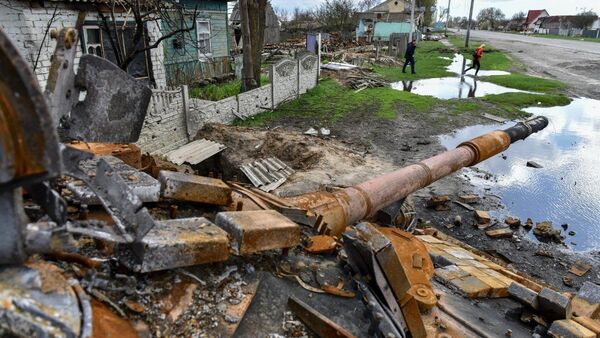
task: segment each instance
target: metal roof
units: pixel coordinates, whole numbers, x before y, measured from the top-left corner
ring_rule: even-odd
[[[205,139],[200,139],[187,144],[166,154],[166,158],[171,162],[180,165],[184,163],[197,164],[226,149],[225,145]]]
[[[293,174],[294,170],[290,168],[287,164],[276,158],[268,158],[256,161],[252,163],[242,165],[240,169],[252,183],[253,185],[266,192],[270,192],[283,184],[289,176]]]

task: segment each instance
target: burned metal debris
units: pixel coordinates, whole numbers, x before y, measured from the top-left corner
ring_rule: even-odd
[[[0,75],[0,129],[3,140],[0,150],[0,232],[0,335],[90,337],[151,335],[160,336],[245,335],[269,336],[271,329],[261,323],[276,322],[289,336],[305,336],[310,331],[319,336],[368,336],[382,337],[471,336],[483,331],[475,325],[458,319],[465,307],[448,308],[456,298],[442,296],[454,292],[482,302],[490,298],[516,299],[529,311],[539,311],[539,319],[552,332],[593,332],[600,312],[596,286],[586,284],[572,299],[533,281],[439,234],[414,236],[419,231],[414,210],[404,199],[413,192],[462,168],[489,158],[546,126],[548,121],[541,117],[471,140],[450,151],[352,187],[325,190],[285,199],[268,193],[280,186],[294,171],[275,157],[254,162],[241,168],[252,185],[178,172],[181,163],[196,164],[224,149],[224,145],[206,140],[195,141],[167,155],[168,162],[143,156],[135,146],[86,142],[136,142],[149,99],[148,90],[112,64],[84,56],[76,76],[71,69],[75,55],[76,29],[63,29],[57,36],[57,49],[45,98],[13,46],[0,31],[0,60],[7,70]],[[435,206],[449,206],[450,197],[433,201]],[[476,211],[480,221],[490,222],[484,212]],[[461,196],[461,203],[468,206],[474,199]],[[86,98],[80,103],[79,92],[85,90]],[[278,283],[282,289],[264,291]],[[265,299],[283,302],[264,305]],[[107,79],[119,79],[117,86]]]

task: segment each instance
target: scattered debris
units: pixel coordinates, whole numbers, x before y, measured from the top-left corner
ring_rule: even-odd
[[[473,211],[476,209],[468,204],[455,200],[453,200],[454,203],[466,209],[466,210]]]
[[[563,278],[562,280],[564,285],[568,286],[569,287],[573,287],[574,283],[573,285],[573,279],[571,277],[567,276],[563,276]]]
[[[222,180],[170,171],[161,171],[159,174],[159,180],[161,184],[161,190],[164,197],[170,199],[224,206],[231,202],[231,195],[232,189],[226,184]]]
[[[305,249],[306,252],[313,254],[328,254],[332,253],[335,249],[337,245],[336,241],[333,237],[326,235],[315,235],[308,238],[309,244]]]
[[[451,201],[450,200],[449,196],[445,195],[439,196],[436,195],[431,197],[428,202],[428,207],[433,208],[437,211],[445,211],[450,209],[449,205],[447,204]]]
[[[487,113],[485,113],[481,115],[483,116],[483,117],[488,119],[494,121],[494,122],[503,123],[507,122],[507,120],[501,117]]]
[[[486,235],[493,238],[511,238],[513,234],[513,231],[509,228],[500,228],[498,229],[488,230],[486,231]]]
[[[511,217],[507,217],[505,220],[505,224],[510,225],[508,226],[515,228],[513,227],[518,227],[522,224],[521,223],[520,219]]]
[[[580,277],[585,275],[592,267],[591,265],[585,263],[583,262],[579,261],[575,263],[570,267],[569,272],[575,275]]]
[[[277,188],[283,184],[289,176],[293,174],[294,170],[277,158],[268,158],[253,162],[253,163],[242,165],[241,170],[255,186],[266,192],[269,192]]]
[[[354,335],[325,316],[295,297],[293,296],[288,299],[288,305],[295,315],[318,336],[322,338],[337,337],[354,338]]]
[[[344,283],[343,281],[340,281],[337,286],[327,285],[329,284],[321,285],[321,289],[325,291],[326,293],[342,297],[350,298],[354,298],[356,295],[354,292],[346,290],[343,289]]]
[[[459,195],[458,197],[461,203],[472,204],[478,203],[480,199],[479,196],[470,194],[466,195]]]
[[[226,149],[225,145],[205,139],[200,139],[187,144],[166,154],[166,158],[171,162],[180,165],[184,163],[188,163],[194,165],[199,163],[209,158]]]
[[[488,212],[486,211],[479,210],[475,210],[474,214],[475,216],[476,221],[477,219],[478,224],[488,224],[491,222],[491,218]]]
[[[544,221],[536,224],[536,226],[533,230],[534,235],[541,240],[548,240],[560,243],[565,239],[561,234],[561,230],[553,228],[552,222],[548,221]]]
[[[544,167],[536,162],[532,161],[528,161],[527,164],[528,167],[537,168],[542,168]]]

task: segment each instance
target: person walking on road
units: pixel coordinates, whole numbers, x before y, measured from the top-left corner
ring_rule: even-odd
[[[467,68],[464,72],[463,74],[466,74],[469,70],[474,69],[476,69],[475,76],[477,76],[481,66],[480,62],[483,55],[483,49],[485,46],[485,44],[481,44],[480,47],[476,48],[473,54],[473,61],[471,67]]]
[[[416,74],[415,69],[415,62],[414,55],[416,48],[416,39],[413,39],[413,41],[409,42],[405,53],[405,61],[402,72],[406,74],[406,68],[409,63],[411,67],[411,72],[412,74]]]

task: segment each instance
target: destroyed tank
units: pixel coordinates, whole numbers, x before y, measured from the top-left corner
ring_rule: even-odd
[[[109,161],[99,160],[96,172],[91,175],[81,169],[80,163],[94,156],[62,144],[63,137],[73,136],[79,139],[102,142],[135,142],[143,123],[151,92],[115,66],[93,55],[81,57],[77,76],[73,72],[72,66],[76,53],[77,30],[64,28],[56,35],[57,45],[45,94],[41,92],[28,66],[4,34],[0,30],[0,62],[4,70],[0,78],[0,167],[0,233],[4,235],[0,239],[0,300],[7,300],[8,306],[0,307],[0,318],[7,318],[16,332],[55,332],[68,336],[87,337],[91,336],[92,318],[90,298],[74,278],[68,280],[53,268],[42,264],[22,265],[31,254],[50,253],[68,244],[70,234],[79,234],[101,239],[129,247],[133,255],[143,255],[143,240],[156,224],[140,200],[115,173]],[[511,144],[545,128],[549,121],[543,117],[537,117],[502,131],[495,131],[461,144],[457,148],[355,186],[331,192],[321,191],[306,194],[285,200],[289,205],[306,212],[305,223],[315,227],[322,233],[340,238],[348,225],[353,225],[395,205],[411,193],[464,167],[474,165],[507,149]],[[409,255],[397,255],[401,261],[390,275],[406,274],[412,285],[401,291],[413,296],[413,301],[402,306],[402,312],[416,314],[421,307],[430,308],[435,302],[435,297],[427,283],[427,275],[411,274],[406,264],[423,264],[430,275],[432,267],[423,246],[415,243],[410,236],[396,229],[384,230],[381,235],[372,226],[364,225],[356,228],[379,243],[387,241],[383,236],[405,236],[390,243],[398,248],[413,245]],[[53,190],[52,180],[65,175],[81,180],[92,189],[115,222],[114,226],[108,227],[98,222],[70,222],[66,216],[66,204],[57,191]],[[43,222],[29,223],[24,214],[22,186],[49,217]],[[102,88],[94,82],[99,73],[120,80],[121,88],[132,88],[126,96],[112,90],[110,84]],[[60,287],[41,295],[38,285],[32,282],[41,278],[50,274]],[[113,98],[129,111],[118,121],[107,119]],[[79,103],[78,92],[86,88],[86,99]],[[181,267],[181,259],[174,260],[170,268]],[[395,219],[399,206],[388,213]],[[223,235],[223,247],[227,250],[227,236]],[[51,320],[40,308],[53,313]],[[99,132],[111,129],[111,134]],[[417,333],[419,327],[410,329]]]

